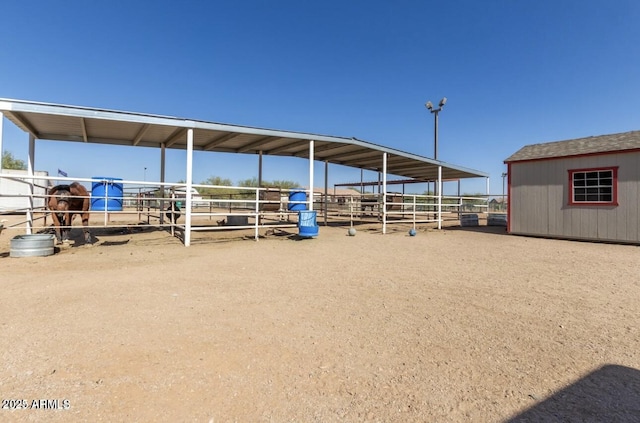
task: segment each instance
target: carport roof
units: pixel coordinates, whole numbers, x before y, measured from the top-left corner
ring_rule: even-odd
[[[442,166],[442,179],[454,179],[488,177],[486,173],[454,165],[363,141],[358,139],[251,127],[148,114],[9,99],[0,99],[0,111],[17,126],[37,139],[147,147],[160,147],[164,144],[166,148],[187,149],[187,130],[193,129],[193,151],[210,151],[232,153],[259,154],[309,158],[309,141],[314,140],[314,159],[372,171],[382,171],[382,152],[388,152],[387,173],[407,178],[427,180],[437,180],[438,166]]]

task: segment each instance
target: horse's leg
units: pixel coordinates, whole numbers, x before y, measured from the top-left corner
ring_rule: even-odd
[[[73,216],[68,212],[67,212],[63,214],[63,219],[61,222],[64,227],[62,230],[62,242],[69,242],[69,238],[70,228],[66,226],[71,226],[72,218]]]
[[[54,212],[52,213],[51,213],[54,224],[56,240],[57,244],[61,244],[62,242],[61,231],[60,227],[61,223],[57,215],[58,214]]]
[[[92,237],[90,231],[88,227],[90,213],[88,212],[90,205],[90,198],[84,198],[83,202],[82,215],[81,213],[82,222],[84,229],[85,242],[88,244],[92,244]]]
[[[92,238],[91,233],[88,227],[89,219],[89,213],[82,213],[81,215],[84,234],[85,239],[85,243],[90,244],[92,244]]]

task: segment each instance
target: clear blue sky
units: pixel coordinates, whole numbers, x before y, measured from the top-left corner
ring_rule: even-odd
[[[636,0],[462,0],[458,1],[302,0],[156,1],[111,0],[103,1],[43,1],[4,2],[0,10],[0,97],[150,113],[235,124],[357,138],[429,157],[433,156],[433,117],[423,105],[428,100],[436,103],[445,95],[449,100],[440,115],[439,160],[491,173],[491,194],[502,193],[503,160],[526,144],[640,130],[640,3]],[[37,141],[36,168],[55,174],[59,167],[75,177],[110,176],[143,180],[159,180],[159,151],[155,149],[107,147]],[[257,176],[257,157],[200,152],[195,159],[194,182],[218,175],[236,181]],[[265,159],[264,180],[292,179],[307,184],[307,163],[302,160]],[[5,120],[4,149],[26,160],[28,137]],[[167,180],[184,179],[184,151],[168,154]],[[330,183],[359,180],[360,171],[330,167]],[[481,179],[461,185],[464,192],[485,192],[485,181]],[[318,181],[323,181],[323,166],[318,163]]]

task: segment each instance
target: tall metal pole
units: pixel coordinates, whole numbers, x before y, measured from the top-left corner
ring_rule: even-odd
[[[434,134],[434,159],[437,160],[438,158],[438,116],[440,109],[438,109],[433,112],[435,117]]]
[[[438,160],[438,115],[447,101],[447,97],[443,97],[439,103],[439,107],[435,109],[433,105],[430,100],[424,105],[430,112],[434,114],[435,121],[434,130],[434,160]]]

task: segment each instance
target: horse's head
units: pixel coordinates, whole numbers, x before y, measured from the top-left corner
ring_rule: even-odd
[[[56,193],[57,201],[56,210],[61,211],[68,211],[69,209],[70,192],[68,191],[59,191]]]
[[[70,192],[68,191],[58,191],[56,194],[56,200],[55,209],[57,212],[58,217],[60,221],[65,221],[65,218],[69,210]]]

